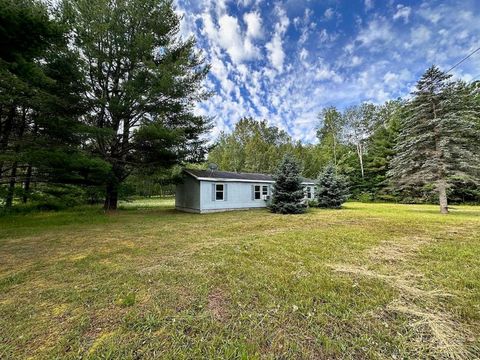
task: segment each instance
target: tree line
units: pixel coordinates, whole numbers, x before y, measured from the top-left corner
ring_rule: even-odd
[[[433,65],[420,78],[410,98],[391,100],[379,105],[367,103],[351,106],[341,111],[334,107],[327,107],[318,114],[317,125],[317,144],[303,144],[294,140],[283,131],[263,121],[247,118],[238,122],[231,133],[222,133],[215,147],[209,154],[209,161],[217,163],[221,169],[228,171],[248,171],[273,173],[283,156],[288,153],[293,154],[301,163],[302,175],[314,179],[331,164],[337,174],[344,176],[348,179],[352,196],[357,199],[370,201],[439,202],[443,213],[448,212],[448,199],[455,202],[480,202],[480,102],[478,82],[451,81],[451,76]]]
[[[203,160],[208,148],[204,136],[211,126],[210,119],[193,114],[193,105],[209,96],[201,85],[210,68],[196,49],[194,38],[182,39],[179,35],[180,17],[175,13],[172,0],[119,0],[115,1],[63,0],[52,8],[37,0],[0,0],[0,194],[5,207],[10,208],[14,202],[40,201],[53,198],[68,198],[72,201],[103,198],[105,209],[115,209],[124,181],[132,174],[141,178],[182,163]]]
[[[196,47],[194,38],[182,39],[179,33],[181,19],[175,12],[172,0],[63,0],[50,7],[40,0],[0,0],[0,203],[6,208],[28,202],[53,206],[55,198],[72,206],[80,202],[103,202],[105,210],[116,209],[119,198],[130,190],[147,196],[155,192],[170,192],[179,166],[203,162],[208,153],[208,161],[217,163],[222,170],[273,173],[287,152],[300,160],[303,177],[315,178],[331,163],[335,173],[348,179],[352,196],[358,199],[408,202],[439,201],[443,212],[448,212],[448,202],[479,202],[480,137],[479,82],[451,81],[451,76],[433,66],[420,78],[411,97],[389,101],[379,105],[364,103],[341,109],[327,107],[315,118],[318,143],[306,144],[294,140],[284,131],[263,120],[240,119],[232,133],[222,133],[212,150],[205,135],[212,126],[211,118],[195,115],[194,105],[210,95],[202,84],[210,68]]]

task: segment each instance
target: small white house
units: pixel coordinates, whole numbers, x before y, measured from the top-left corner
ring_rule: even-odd
[[[242,173],[228,172],[213,170],[197,170],[189,169],[183,171],[182,178],[183,181],[176,186],[175,206],[177,210],[189,212],[202,213],[235,210],[266,207],[271,196],[274,181],[271,175],[251,173]],[[314,199],[315,184],[315,180],[305,179],[302,183],[305,187],[305,200]]]

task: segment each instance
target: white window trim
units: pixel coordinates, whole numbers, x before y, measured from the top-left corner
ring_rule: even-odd
[[[258,184],[255,184],[254,187],[254,201],[261,200],[262,200],[262,185]],[[258,190],[259,196],[258,200],[256,197],[256,193],[257,193],[256,189],[257,185],[259,188],[259,192]]]
[[[314,197],[311,185],[306,185],[304,188],[304,198],[308,200],[312,200]],[[310,189],[310,195],[311,197],[308,196],[308,193]]]
[[[225,201],[225,184],[223,183],[215,183],[215,193],[214,195],[215,201]],[[218,191],[217,190],[217,185],[222,185],[222,188],[223,186],[221,193],[222,191],[222,199],[217,199],[217,192],[220,192]]]

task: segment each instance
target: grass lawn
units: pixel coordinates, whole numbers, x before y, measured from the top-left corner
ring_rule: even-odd
[[[457,206],[448,217],[440,215],[436,206],[347,203],[342,210],[311,210],[305,215],[282,216],[259,210],[199,215],[175,212],[172,200],[147,200],[126,204],[117,213],[105,215],[97,208],[83,208],[66,211],[0,217],[0,359],[39,358],[150,358],[185,359],[200,358],[331,359],[480,358],[480,207]]]

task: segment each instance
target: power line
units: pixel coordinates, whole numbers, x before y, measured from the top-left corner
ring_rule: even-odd
[[[480,51],[480,47],[479,47],[473,51],[458,62],[449,69],[449,70],[445,72],[448,73],[462,63],[473,55],[479,51]]]
[[[480,76],[480,74],[477,74],[477,75],[473,77],[470,81],[472,82],[479,78]]]

